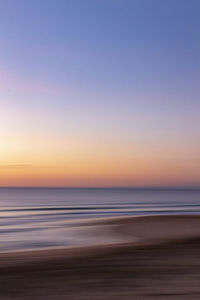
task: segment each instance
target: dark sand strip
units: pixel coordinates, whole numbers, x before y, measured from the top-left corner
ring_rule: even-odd
[[[130,244],[106,247],[94,248],[89,251],[78,249],[70,255],[64,249],[60,250],[52,250],[50,255],[44,259],[44,251],[40,258],[29,260],[27,258],[33,257],[33,252],[28,254],[20,254],[14,253],[1,255],[0,280],[0,300],[23,299],[31,300],[39,299],[43,300],[74,299],[81,300],[96,299],[100,300],[145,299],[200,299],[200,238],[188,237],[181,241],[176,240],[144,245],[138,245]],[[17,257],[23,255],[27,257],[23,265],[20,257],[18,264]]]
[[[77,299],[81,300],[92,299],[110,300],[121,299],[200,299],[200,240],[170,244],[151,247],[137,248],[121,248],[114,252],[91,256],[86,258],[81,257],[67,261],[62,259],[50,263],[43,264],[40,269],[36,268],[30,269],[16,268],[8,272],[0,271],[0,299],[4,300],[13,299],[39,299],[43,300],[60,299]]]

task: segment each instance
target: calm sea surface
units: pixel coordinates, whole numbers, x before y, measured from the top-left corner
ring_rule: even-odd
[[[115,216],[176,214],[200,214],[200,191],[190,190],[145,190],[123,189],[33,189],[29,188],[23,189],[16,189],[2,188],[0,191],[0,251],[6,251],[52,247],[56,247],[69,246],[78,243],[78,239],[72,230],[71,235],[70,234],[69,226],[70,220],[73,225],[77,223],[82,219],[86,220],[90,219]]]

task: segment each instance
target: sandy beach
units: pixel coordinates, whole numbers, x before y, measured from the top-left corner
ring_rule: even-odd
[[[110,234],[126,232],[127,235],[138,238],[130,242],[88,247],[34,251],[5,253],[0,254],[0,299],[4,300],[15,299],[81,299],[188,299],[199,299],[200,295],[200,217],[168,216],[164,217],[120,218],[108,219],[104,224],[113,226]]]

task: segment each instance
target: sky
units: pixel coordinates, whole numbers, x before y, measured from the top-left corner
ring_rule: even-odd
[[[200,57],[200,0],[22,0],[0,0],[0,186],[40,186],[93,187],[126,186],[130,187],[147,186],[200,186]]]

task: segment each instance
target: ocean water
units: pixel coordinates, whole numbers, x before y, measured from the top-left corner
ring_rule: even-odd
[[[152,215],[181,214],[200,214],[200,190],[195,190],[129,189],[78,189],[18,188],[0,188],[0,252],[11,251],[37,249],[55,247],[78,246],[84,244],[89,244],[94,242],[94,236],[87,234],[89,225],[83,222],[90,220],[101,218],[123,216]],[[95,238],[101,240],[102,235]],[[87,230],[83,231],[83,227]]]

